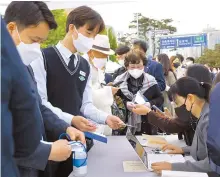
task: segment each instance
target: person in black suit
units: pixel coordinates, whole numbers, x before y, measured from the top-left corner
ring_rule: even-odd
[[[64,161],[71,156],[71,148],[66,140],[60,140],[56,141],[59,137],[60,133],[65,133],[69,134],[72,140],[79,140],[85,143],[85,138],[82,132],[79,131],[60,119],[49,109],[43,105],[40,97],[37,91],[36,82],[31,67],[27,67],[26,71],[29,75],[29,82],[31,86],[32,92],[36,93],[36,99],[35,101],[41,113],[38,118],[41,123],[41,133],[43,141],[39,144],[36,150],[27,158],[15,158],[20,172],[23,177],[38,177],[43,175],[48,176],[54,176],[50,171],[46,171],[46,173],[42,174],[39,172],[45,170],[47,164],[48,160],[53,161]],[[46,39],[48,35],[50,29],[56,29],[57,25],[53,16],[53,15],[44,2],[19,2],[11,2],[5,12],[5,21],[6,21],[8,30],[12,37],[17,47],[19,53],[24,64],[28,66],[31,62],[38,58],[39,54],[41,54],[40,47],[40,43]],[[46,143],[45,140],[55,141],[54,143],[50,144]]]
[[[28,73],[27,75],[26,69],[22,62],[13,42],[5,27],[5,24],[3,20],[1,20],[1,86],[1,151],[1,176],[15,177],[19,177],[19,173],[15,162],[14,157],[18,158],[27,157],[35,151],[39,144],[41,139],[40,122],[39,118],[40,116],[37,105],[35,102],[36,98],[36,93],[32,91],[28,78]],[[17,132],[13,127],[16,127]]]

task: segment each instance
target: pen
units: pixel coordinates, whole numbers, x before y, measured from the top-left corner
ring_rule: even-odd
[[[137,127],[127,124],[122,124],[123,126],[128,127],[136,128]]]

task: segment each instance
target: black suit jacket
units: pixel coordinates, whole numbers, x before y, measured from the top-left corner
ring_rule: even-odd
[[[22,176],[29,177],[29,173],[30,175],[38,177],[40,175],[39,171],[45,171],[43,175],[47,176],[51,176],[51,172],[50,170],[51,166],[52,165],[48,164],[48,160],[50,153],[51,149],[51,145],[46,144],[42,142],[38,145],[38,146],[35,152],[30,155],[29,157],[23,158],[16,158],[16,162],[19,168],[19,170]],[[66,130],[69,126],[67,123],[57,117],[52,111],[42,104],[41,98],[40,97],[38,93],[36,101],[41,114],[38,119],[41,121],[41,128],[42,134],[44,141],[46,141],[48,136],[50,141],[54,141],[58,140],[60,134],[66,132]],[[37,87],[33,72],[31,67],[27,67],[27,68],[29,75],[29,80],[32,90],[37,93]]]
[[[19,176],[19,174],[13,157],[26,157],[33,153],[36,149],[40,142],[41,137],[39,115],[40,117],[40,112],[37,106],[36,101],[36,93],[32,90],[30,85],[26,68],[22,62],[13,42],[5,27],[5,24],[1,18],[1,176],[8,177],[15,177]]]
[[[42,102],[41,98],[39,94],[37,94],[38,104],[41,112],[43,123],[44,128],[46,132],[46,136],[49,142],[50,141],[54,141],[58,140],[60,134],[66,132],[66,130],[70,125],[61,119],[48,108],[42,104]],[[31,66],[27,67],[29,74],[30,78],[30,82],[33,90],[34,90],[38,93],[37,87],[37,83],[35,80],[33,71],[31,67],[29,67]]]

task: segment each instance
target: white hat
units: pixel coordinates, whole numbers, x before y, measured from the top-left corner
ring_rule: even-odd
[[[108,55],[112,55],[116,53],[111,49],[110,50],[110,45],[109,41],[108,36],[104,35],[100,35],[98,34],[95,38],[92,48],[92,50],[94,50],[102,53]]]

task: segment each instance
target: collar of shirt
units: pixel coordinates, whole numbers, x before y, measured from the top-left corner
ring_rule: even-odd
[[[72,53],[68,48],[66,48],[60,41],[56,46],[63,58],[66,64],[68,65],[70,60],[70,55],[71,57]],[[73,54],[75,55],[75,62],[74,60],[75,67],[78,61],[77,53]]]

